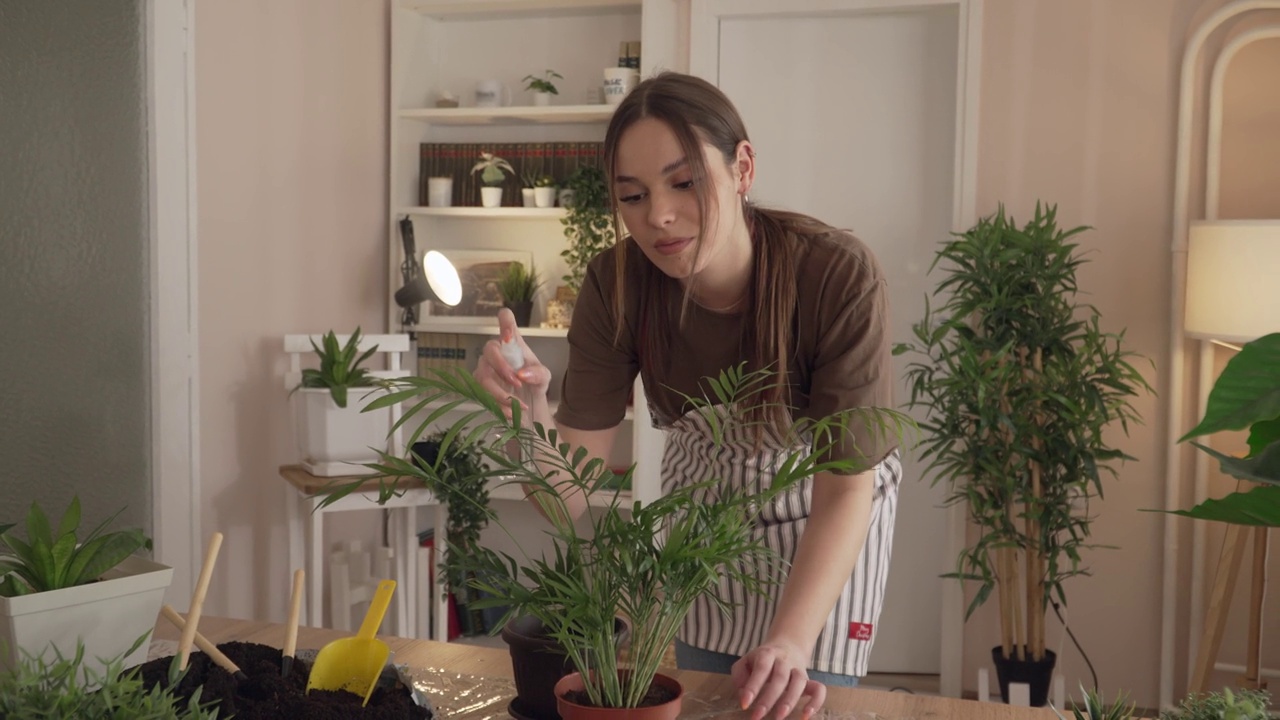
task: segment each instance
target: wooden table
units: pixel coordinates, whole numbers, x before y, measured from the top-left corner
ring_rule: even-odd
[[[816,717],[897,720],[933,718],[955,720],[1056,720],[1056,715],[1048,709],[1016,708],[1001,704],[865,689],[829,688],[824,712]],[[461,682],[494,679],[500,689],[513,678],[510,657],[506,650],[424,640],[381,636],[393,650],[395,663],[409,666],[414,678],[449,675]],[[696,672],[663,670],[680,680],[687,693],[682,717],[727,718],[749,718],[748,713],[738,710],[733,702],[736,692],[728,676]],[[199,631],[215,643],[237,640],[281,647],[285,638],[282,624],[211,617],[200,619]],[[350,634],[326,629],[299,628],[298,648],[319,648],[328,641]],[[503,702],[500,707],[449,716],[469,720],[505,720],[509,719]],[[167,621],[159,620],[155,637],[176,642],[180,634]],[[449,698],[432,697],[442,708],[448,707]]]

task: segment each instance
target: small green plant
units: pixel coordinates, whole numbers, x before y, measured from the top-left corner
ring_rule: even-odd
[[[361,329],[357,327],[346,343],[340,346],[335,334],[332,330],[323,337],[322,346],[317,346],[313,339],[311,344],[320,361],[320,367],[304,369],[298,388],[328,388],[336,405],[341,408],[347,407],[348,389],[354,387],[366,387],[374,385],[374,379],[361,364],[376,352],[377,345],[358,356]]]
[[[489,524],[486,509],[490,498],[482,453],[477,445],[460,442],[446,443],[443,430],[414,444],[411,450],[411,456],[420,468],[431,468],[432,482],[426,483],[428,489],[439,497],[448,509],[447,530],[448,540],[442,564],[449,586],[460,589],[464,587],[466,573],[464,565],[457,559],[474,553],[483,530]]]
[[[558,95],[558,90],[551,80],[556,79],[563,79],[563,76],[553,70],[549,69],[544,72],[542,77],[538,77],[534,75],[527,75],[523,80],[526,84],[526,89],[535,92],[541,92]]]
[[[498,283],[498,288],[505,303],[520,303],[532,301],[541,285],[543,284],[536,269],[531,268],[527,269],[523,263],[512,261]]]
[[[175,679],[166,686],[145,687],[138,667],[125,671],[122,661],[146,639],[145,635],[122,655],[107,661],[100,672],[84,665],[84,645],[79,645],[74,655],[66,658],[55,647],[51,655],[37,658],[25,653],[16,667],[0,674],[0,717],[9,720],[42,720],[46,718],[73,718],[81,720],[212,720],[219,716],[212,704],[200,702],[201,689],[197,688],[185,705],[170,688],[177,687],[178,674],[176,661],[171,668],[170,677]]]
[[[541,176],[538,172],[530,168],[523,168],[520,174],[522,185],[522,187],[529,188],[536,187],[536,183]]]
[[[8,549],[9,555],[0,555],[0,596],[11,597],[83,585],[95,580],[139,550],[151,547],[151,542],[141,530],[131,529],[103,533],[104,528],[119,515],[119,511],[82,538],[75,536],[81,521],[81,507],[78,497],[73,497],[62,516],[55,534],[47,517],[38,504],[33,502],[26,517],[27,541],[23,541],[12,534],[13,524],[0,525],[0,540]]]
[[[596,255],[615,244],[616,238],[612,215],[609,206],[609,194],[603,170],[595,165],[581,165],[566,179],[565,187],[572,192],[572,199],[562,220],[568,245],[560,254],[566,262],[569,272],[562,278],[568,288],[575,294],[580,290],[585,277],[587,266]]]
[[[1220,692],[1188,695],[1175,709],[1162,711],[1159,720],[1268,720],[1269,716],[1267,709],[1271,697],[1266,691],[1245,689],[1234,691],[1227,688]]]
[[[543,175],[537,176],[534,181],[534,187],[556,187],[556,182],[553,176],[544,173]]]
[[[1073,703],[1073,720],[1129,720],[1134,717],[1136,710],[1136,703],[1125,705],[1126,697],[1124,693],[1120,693],[1110,707],[1107,706],[1101,693],[1093,691],[1087,691],[1081,686],[1085,701],[1083,709],[1078,703]],[[1068,720],[1054,707],[1053,712],[1062,720]]]
[[[480,172],[481,182],[488,186],[500,186],[504,181],[507,173],[515,175],[514,169],[506,160],[490,153],[482,152],[480,161],[473,166],[471,173]]]

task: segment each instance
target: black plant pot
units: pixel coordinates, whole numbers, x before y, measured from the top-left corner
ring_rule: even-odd
[[[532,300],[521,302],[504,302],[504,306],[513,312],[518,327],[530,327],[533,305]]]
[[[1025,653],[1026,660],[1020,661],[1016,659],[1016,655],[1007,659],[1003,657],[1001,645],[992,648],[992,656],[996,671],[1002,699],[1007,705],[1009,701],[1009,683],[1027,683],[1030,687],[1030,702],[1032,707],[1042,707],[1047,704],[1048,692],[1056,661],[1056,654],[1050,650],[1046,650],[1044,659],[1038,662],[1031,659],[1030,651]]]
[[[512,661],[517,696],[511,703],[510,711],[513,716],[533,720],[560,720],[554,689],[555,684],[564,676],[576,671],[562,646],[555,640],[547,636],[541,621],[531,616],[519,616],[504,625],[501,636],[508,645]],[[614,622],[616,632],[620,637],[628,632],[627,625],[619,619]]]

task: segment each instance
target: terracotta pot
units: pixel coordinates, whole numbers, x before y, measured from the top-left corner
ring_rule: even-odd
[[[674,699],[662,705],[634,708],[605,708],[582,705],[568,701],[564,696],[566,692],[584,690],[584,683],[580,673],[575,672],[562,678],[554,687],[558,711],[563,720],[676,720],[680,715],[683,693],[683,689],[680,683],[672,677],[660,674],[654,676],[653,684],[673,691],[675,695]]]

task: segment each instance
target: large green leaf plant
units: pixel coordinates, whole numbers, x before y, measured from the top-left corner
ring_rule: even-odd
[[[1220,499],[1209,499],[1190,509],[1174,512],[1188,517],[1254,526],[1280,527],[1280,333],[1273,333],[1245,344],[1227,364],[1211,390],[1204,418],[1180,442],[1226,430],[1248,430],[1248,453],[1243,457],[1234,457],[1199,443],[1191,443],[1217,459],[1223,472],[1238,479],[1258,484],[1253,488],[1232,493]]]
[[[25,541],[13,533],[14,523],[0,525],[0,543],[5,547],[0,552],[0,596],[11,597],[77,586],[92,582],[139,550],[150,547],[150,541],[139,529],[127,529],[106,533],[102,532],[119,513],[110,517],[81,539],[75,535],[81,521],[81,507],[78,497],[73,497],[62,517],[55,532],[48,518],[38,504],[33,502],[27,514],[25,526],[27,537]]]
[[[583,675],[591,702],[601,707],[635,708],[642,699],[693,601],[729,576],[758,594],[770,589],[750,568],[782,562],[752,533],[757,516],[770,499],[822,471],[853,472],[864,469],[854,460],[828,460],[828,452],[854,417],[881,433],[901,434],[911,421],[891,410],[861,409],[813,422],[799,421],[791,431],[814,440],[812,446],[787,456],[764,491],[734,488],[715,477],[701,478],[646,505],[623,502],[616,490],[617,475],[601,460],[569,446],[553,430],[538,423],[525,427],[518,405],[508,418],[505,407],[464,371],[450,368],[390,382],[393,390],[370,405],[405,403],[403,420],[418,423],[409,445],[436,423],[443,423],[442,444],[478,445],[487,460],[481,472],[492,488],[519,484],[549,520],[553,548],[547,556],[516,558],[481,546],[455,560],[470,571],[468,583],[493,598],[482,604],[509,607],[505,620],[521,614],[537,617]],[[770,379],[768,372],[746,372],[739,366],[708,380],[711,391],[707,398],[689,398],[691,407],[705,414],[719,441],[744,418]],[[416,478],[431,487],[456,481],[429,464],[383,454],[383,462],[367,466],[381,474],[386,498],[400,491],[403,481]],[[563,496],[573,493],[584,494],[594,506],[584,523],[571,521]],[[623,616],[631,625],[628,659],[620,660],[615,620]],[[482,508],[495,526],[506,529],[485,503]],[[628,482],[635,466],[623,473]]]

